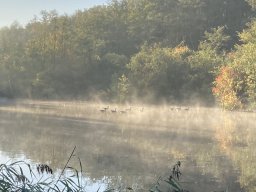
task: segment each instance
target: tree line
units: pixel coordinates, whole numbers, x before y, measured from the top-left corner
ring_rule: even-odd
[[[254,47],[256,42],[255,2],[250,0],[117,0],[112,0],[108,4],[87,9],[77,11],[72,15],[60,15],[55,11],[42,11],[40,16],[34,18],[24,27],[15,22],[9,27],[0,28],[0,97],[21,98],[63,99],[74,98],[88,99],[97,97],[104,100],[122,102],[140,98],[147,102],[157,102],[161,101],[174,102],[189,102],[200,101],[206,104],[212,104],[217,100],[224,108],[233,109],[248,106],[254,106],[256,95],[256,75]]]

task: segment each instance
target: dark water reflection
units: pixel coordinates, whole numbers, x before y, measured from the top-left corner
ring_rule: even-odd
[[[216,110],[191,110],[178,115],[173,112],[166,117],[154,115],[135,123],[132,118],[124,122],[118,122],[108,118],[79,118],[37,113],[9,112],[2,108],[0,114],[0,158],[2,164],[7,156],[11,158],[25,158],[34,163],[47,163],[56,170],[62,168],[74,146],[78,147],[76,153],[81,159],[86,176],[92,181],[102,182],[114,186],[122,184],[143,190],[148,190],[159,176],[167,176],[170,172],[170,168],[176,161],[181,160],[182,164],[181,170],[183,174],[181,182],[185,189],[198,192],[209,191],[219,191],[227,189],[231,191],[256,191],[256,142],[254,138],[256,134],[255,114],[235,113],[226,113]],[[154,123],[150,122],[154,116]],[[73,160],[74,167],[77,161]]]

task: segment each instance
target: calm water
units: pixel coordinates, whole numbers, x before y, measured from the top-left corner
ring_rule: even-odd
[[[145,107],[134,106],[124,114],[111,112],[110,108],[124,109],[126,106],[111,106],[106,113],[99,112],[103,105],[83,103],[46,102],[26,102],[10,105],[0,106],[0,163],[4,163],[10,159],[22,159],[33,164],[40,163],[48,163],[54,170],[61,169],[67,160],[72,150],[76,146],[76,154],[81,159],[85,176],[94,191],[99,186],[117,186],[121,185],[130,186],[139,191],[146,191],[152,186],[159,176],[166,177],[171,173],[170,169],[179,159],[182,163],[181,170],[182,174],[181,183],[184,188],[194,192],[219,191],[227,189],[232,192],[245,191],[256,191],[256,115],[252,113],[226,113],[216,109],[192,108],[188,110],[170,110],[170,107]],[[75,159],[70,163],[75,165],[77,161]]]

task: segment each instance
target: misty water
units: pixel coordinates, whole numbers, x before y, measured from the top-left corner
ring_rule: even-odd
[[[47,163],[56,171],[63,168],[72,150],[76,145],[76,154],[82,161],[84,176],[88,182],[89,189],[95,192],[100,185],[102,189],[109,187],[128,186],[137,191],[146,191],[152,187],[159,177],[166,178],[170,175],[172,167],[177,161],[181,161],[181,170],[182,174],[180,182],[185,189],[199,192],[228,190],[233,192],[244,191],[256,191],[256,137],[255,113],[235,112],[225,112],[215,108],[185,107],[180,108],[168,105],[155,106],[127,105],[122,106],[111,104],[76,102],[43,102],[21,101],[14,103],[1,105],[0,110],[0,163],[5,163],[9,160],[24,160],[32,164]],[[77,158],[71,161],[72,166],[77,166]],[[104,112],[99,111],[109,104],[109,108]]]

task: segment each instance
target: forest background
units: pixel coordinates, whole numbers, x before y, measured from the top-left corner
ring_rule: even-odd
[[[165,102],[172,103],[213,105],[217,102],[223,107],[231,110],[245,108],[256,109],[256,24],[255,13],[256,1],[252,0],[112,0],[108,4],[78,11],[71,15],[60,15],[55,11],[42,11],[40,16],[34,18],[25,27],[15,22],[9,27],[1,27],[0,32],[0,97],[13,98],[46,99],[96,99],[115,102],[130,102],[139,100],[146,103],[156,103]]]

